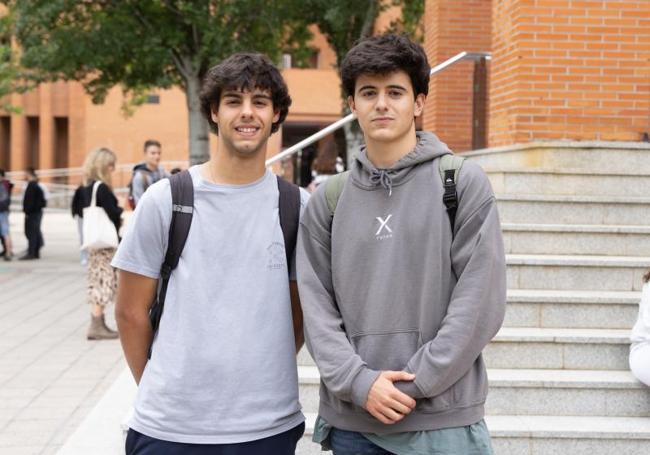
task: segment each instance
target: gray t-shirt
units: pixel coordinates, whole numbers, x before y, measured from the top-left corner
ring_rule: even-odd
[[[298,398],[298,381],[284,241],[279,221],[277,178],[268,171],[259,181],[245,185],[218,185],[203,180],[196,165],[190,169],[194,184],[194,213],[189,235],[178,266],[171,275],[163,314],[151,356],[140,383],[130,428],[154,438],[182,443],[213,444],[245,442],[278,434],[296,426],[304,420]],[[114,267],[153,278],[159,278],[159,271],[168,242],[168,231],[171,218],[171,197],[168,179],[164,179],[151,186],[140,201],[112,263]],[[301,190],[301,211],[309,195]]]
[[[154,183],[168,176],[167,173],[163,167],[159,166],[156,170],[152,171],[139,170],[134,173],[132,181],[132,195],[136,204],[137,205],[148,187]]]

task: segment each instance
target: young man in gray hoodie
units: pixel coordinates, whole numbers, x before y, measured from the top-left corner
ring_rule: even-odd
[[[443,203],[444,188],[439,171],[440,157],[452,153],[433,133],[415,131],[415,118],[422,114],[428,89],[430,67],[423,49],[403,36],[390,35],[363,40],[350,51],[341,65],[341,76],[351,110],[356,114],[366,140],[340,193],[328,191],[324,184],[315,191],[302,219],[298,245],[298,280],[304,316],[306,342],[321,374],[319,413],[313,439],[338,454],[492,454],[490,439],[483,419],[488,383],[482,351],[501,326],[505,309],[505,257],[495,198],[485,173],[472,162],[464,162],[457,177],[457,209],[453,224]],[[333,193],[337,202],[334,209],[331,203]]]

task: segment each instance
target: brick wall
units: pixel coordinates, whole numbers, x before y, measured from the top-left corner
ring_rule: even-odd
[[[494,146],[548,139],[639,141],[644,132],[650,132],[650,0],[493,0],[493,59],[491,65],[489,145]]]
[[[425,38],[424,45],[431,67],[463,51],[490,51],[491,43],[491,0],[426,0],[425,15]],[[461,62],[432,77],[429,94],[424,113],[423,128],[434,132],[455,151],[466,151],[472,149],[472,86],[474,66],[472,62]]]

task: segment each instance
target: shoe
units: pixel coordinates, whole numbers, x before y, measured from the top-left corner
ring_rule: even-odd
[[[119,338],[118,332],[110,329],[106,325],[103,313],[101,316],[97,316],[91,315],[91,323],[87,333],[87,339],[90,340],[115,339]]]
[[[4,257],[4,261],[8,261],[6,262],[12,261],[13,257],[13,255],[9,254],[5,254]]]
[[[22,261],[26,260],[30,260],[37,259],[37,257],[29,254],[25,254],[18,259]]]

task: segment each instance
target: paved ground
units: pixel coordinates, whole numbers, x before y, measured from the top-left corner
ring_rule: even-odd
[[[40,261],[10,262],[0,261],[0,455],[55,454],[82,423],[126,367],[118,340],[87,342],[85,334],[89,321],[89,309],[85,302],[85,270],[79,263],[75,223],[67,212],[47,212],[44,217],[43,230],[46,244]],[[22,226],[22,214],[11,214],[11,229],[16,251],[23,251],[26,247]],[[113,308],[107,310],[108,324],[114,327]]]

